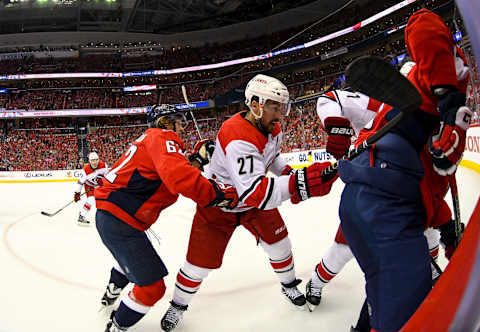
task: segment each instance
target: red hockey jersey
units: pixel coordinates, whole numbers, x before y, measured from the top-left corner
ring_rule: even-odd
[[[105,176],[104,185],[95,190],[96,205],[98,209],[106,210],[135,228],[141,230],[146,230],[156,221],[161,211],[176,202],[179,194],[192,199],[200,205],[205,206],[215,198],[215,191],[211,183],[203,177],[198,169],[192,167],[184,155],[185,145],[174,131],[153,128],[148,130],[135,141]]]
[[[425,9],[421,9],[413,14],[408,21],[405,31],[405,38],[408,52],[412,59],[416,64],[410,71],[407,77],[412,84],[416,87],[422,96],[422,103],[419,109],[427,114],[438,115],[437,106],[438,100],[433,94],[431,89],[435,86],[443,86],[448,85],[457,87],[458,90],[465,93],[469,75],[465,75],[465,71],[466,60],[460,49],[454,46],[452,34],[439,16]],[[361,131],[355,144],[358,145],[376,132],[380,128],[386,124],[385,116],[392,108],[388,105],[378,112],[372,124]]]

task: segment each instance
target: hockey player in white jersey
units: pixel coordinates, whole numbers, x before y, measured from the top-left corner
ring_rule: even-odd
[[[108,170],[108,166],[105,162],[100,160],[98,154],[95,152],[91,152],[88,157],[89,163],[85,165],[81,172],[81,176],[77,183],[77,187],[74,193],[74,202],[79,202],[82,188],[84,185],[87,199],[80,211],[78,219],[78,225],[89,226],[90,222],[86,218],[87,215],[91,208],[95,206],[94,189],[101,185],[104,176]]]
[[[218,182],[234,186],[238,193],[240,202],[235,210],[223,210],[219,208],[204,208],[197,206],[191,230],[186,262],[177,274],[176,285],[171,304],[161,321],[161,326],[164,331],[171,331],[177,326],[194,295],[209,272],[220,267],[226,247],[236,227],[242,225],[253,234],[268,256],[270,264],[280,280],[282,294],[296,307],[303,308],[306,302],[304,294],[298,290],[297,286],[301,281],[296,278],[291,245],[286,226],[277,208],[283,201],[290,199],[294,204],[311,197],[326,195],[336,177],[322,178],[321,171],[331,163],[316,163],[309,167],[294,172],[279,155],[282,142],[280,123],[289,110],[289,94],[285,85],[275,78],[263,75],[256,75],[248,84],[245,91],[246,101],[249,110],[238,113],[223,124],[216,138],[216,145],[211,162],[205,168],[206,175]],[[266,177],[269,171],[278,177]]]

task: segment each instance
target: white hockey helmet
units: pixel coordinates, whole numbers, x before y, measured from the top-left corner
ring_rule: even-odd
[[[249,81],[245,89],[246,105],[250,107],[252,101],[252,97],[256,96],[260,105],[260,115],[253,113],[256,118],[261,118],[263,113],[263,107],[268,100],[278,102],[283,105],[282,112],[284,115],[288,115],[290,108],[290,101],[288,89],[281,81],[273,77],[267,76],[262,74],[258,74]]]
[[[91,162],[93,160],[99,160],[99,157],[97,153],[95,152],[91,152],[88,157],[89,162]]]
[[[416,63],[412,61],[408,61],[404,63],[401,68],[400,71],[401,74],[406,77],[414,66],[415,66]]]

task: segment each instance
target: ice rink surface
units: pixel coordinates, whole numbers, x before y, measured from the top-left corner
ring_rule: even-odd
[[[0,279],[3,285],[0,298],[0,332],[104,332],[108,314],[98,312],[100,299],[107,283],[112,262],[110,254],[102,244],[94,226],[90,227],[77,226],[76,221],[81,204],[73,204],[53,218],[42,216],[39,212],[56,210],[73,198],[74,183],[1,184],[0,229],[2,236],[0,247]],[[364,284],[362,275],[355,261],[351,261],[344,269],[324,290],[321,304],[313,313],[297,310],[283,299],[278,279],[268,263],[268,259],[249,232],[239,226],[234,234],[226,252],[222,268],[210,274],[193,300],[178,332],[227,331],[298,332],[349,331],[349,326],[354,324],[364,298]],[[297,205],[286,202],[280,208],[291,237],[297,275],[305,281],[300,285],[302,289],[322,255],[331,244],[338,226],[338,203],[343,184],[338,180],[329,196],[310,200]],[[145,332],[160,332],[159,322],[167,308],[174,288],[175,277],[185,258],[191,222],[194,212],[194,203],[182,197],[178,202],[163,212],[153,229],[161,241],[151,239],[170,272],[166,278],[167,294],[132,331]],[[459,186],[461,211],[464,222],[469,219],[479,195],[480,175],[461,167],[457,174]],[[94,222],[94,211],[90,211],[88,219]],[[440,263],[442,267],[446,264],[442,251]]]

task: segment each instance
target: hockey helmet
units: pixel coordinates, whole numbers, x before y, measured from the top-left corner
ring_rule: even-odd
[[[172,125],[175,129],[175,123],[179,118],[182,122],[182,125],[185,125],[187,121],[183,112],[176,109],[174,105],[170,104],[159,104],[153,106],[147,113],[147,122],[150,128],[159,128],[166,129],[168,125]]]
[[[90,163],[93,160],[99,160],[99,157],[97,153],[95,152],[91,152],[90,154],[89,152],[88,159]]]
[[[258,74],[248,82],[245,91],[246,105],[250,107],[252,102],[252,97],[257,97],[260,108],[260,114],[253,113],[256,118],[261,118],[263,113],[263,107],[268,100],[274,101],[280,103],[282,114],[286,116],[290,110],[290,101],[288,89],[281,81],[273,77],[267,76],[262,74]]]

